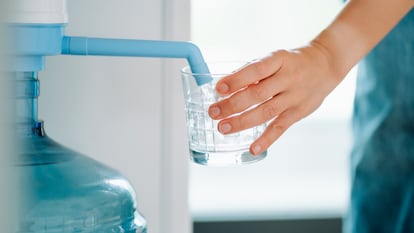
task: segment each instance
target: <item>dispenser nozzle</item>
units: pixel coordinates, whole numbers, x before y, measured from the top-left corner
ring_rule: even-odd
[[[76,37],[64,36],[62,43],[62,54],[81,55],[114,56],[148,57],[177,58],[186,58],[193,73],[205,74],[209,74],[209,70],[198,47],[194,44],[190,42],[174,41],[137,40],[127,39],[90,38],[86,37]],[[204,75],[196,78],[196,83],[200,86],[211,81],[213,79],[208,75]]]

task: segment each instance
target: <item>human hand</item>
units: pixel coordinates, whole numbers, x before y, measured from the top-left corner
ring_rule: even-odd
[[[226,98],[211,105],[208,112],[212,119],[221,120],[218,125],[218,130],[224,134],[234,133],[270,121],[265,131],[250,147],[250,152],[255,155],[263,152],[285,132],[291,125],[310,114],[320,106],[324,99],[338,84],[343,79],[334,73],[329,57],[319,45],[315,44],[309,46],[290,51],[283,50],[277,51],[259,60],[252,62],[238,71],[221,79],[216,86],[216,92]]]

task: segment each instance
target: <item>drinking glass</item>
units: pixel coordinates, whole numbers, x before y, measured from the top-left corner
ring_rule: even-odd
[[[258,155],[252,155],[249,151],[250,144],[264,132],[266,124],[261,125],[235,133],[224,135],[217,130],[218,121],[211,119],[208,114],[208,109],[210,105],[222,99],[215,91],[215,86],[218,80],[242,67],[245,64],[237,62],[222,62],[207,64],[211,73],[200,74],[202,73],[192,73],[190,67],[184,67],[181,72],[182,78],[185,106],[186,120],[190,154],[191,159],[196,163],[206,165],[231,165],[252,163],[260,160],[266,157],[267,150]],[[212,80],[206,84],[198,85],[196,80],[200,78],[209,78]]]

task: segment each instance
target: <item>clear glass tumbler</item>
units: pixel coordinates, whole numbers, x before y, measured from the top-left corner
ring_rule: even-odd
[[[252,155],[249,151],[250,144],[264,132],[266,125],[264,124],[232,134],[224,135],[217,130],[218,121],[211,119],[208,114],[208,107],[222,98],[215,93],[215,86],[218,80],[238,69],[244,64],[242,63],[225,63],[214,63],[208,64],[210,73],[206,74],[192,73],[190,67],[184,67],[181,72],[182,76],[183,87],[189,146],[191,159],[196,163],[206,165],[231,165],[252,163],[260,160],[266,157],[267,151],[257,155]],[[209,77],[213,80],[208,83],[198,86],[196,82],[197,78],[205,78]]]

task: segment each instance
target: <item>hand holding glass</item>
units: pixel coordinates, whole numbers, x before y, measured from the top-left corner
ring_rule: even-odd
[[[182,68],[182,77],[185,105],[185,109],[190,153],[191,159],[196,163],[207,165],[229,165],[250,163],[261,160],[266,157],[267,153],[266,151],[258,155],[252,155],[249,151],[250,144],[263,133],[266,125],[264,124],[232,134],[228,134],[224,135],[217,130],[218,121],[211,119],[207,112],[210,105],[220,100],[222,97],[218,96],[215,91],[215,86],[218,80],[234,71],[242,66],[242,63],[215,63],[209,64],[210,74],[202,74],[192,73],[189,67]],[[207,77],[213,78],[211,82],[198,86],[195,80]]]

